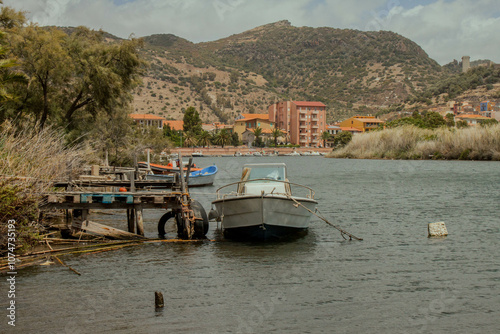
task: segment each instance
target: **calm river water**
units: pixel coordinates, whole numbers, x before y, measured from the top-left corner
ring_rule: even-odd
[[[345,241],[334,228],[315,218],[307,235],[296,240],[277,243],[246,243],[225,241],[213,223],[207,236],[214,241],[178,244],[155,243],[109,252],[63,257],[64,261],[83,274],[79,277],[61,265],[23,269],[17,276],[17,318],[15,332],[8,328],[4,301],[0,332],[39,333],[378,333],[497,333],[500,328],[500,206],[500,163],[494,162],[340,160],[320,157],[262,157],[258,158],[197,158],[197,165],[217,164],[220,171],[214,187],[193,189],[192,196],[200,201],[208,212],[216,187],[239,180],[243,162],[286,162],[291,182],[306,184],[315,189],[320,211],[332,221],[365,241]],[[450,236],[441,239],[427,238],[427,222],[445,221]],[[124,212],[114,214],[93,215],[92,219],[126,229]],[[145,211],[145,228],[147,236],[156,237],[156,224],[163,211]],[[165,308],[156,312],[154,305],[154,291],[164,292]],[[6,301],[7,285],[3,277],[0,300]]]

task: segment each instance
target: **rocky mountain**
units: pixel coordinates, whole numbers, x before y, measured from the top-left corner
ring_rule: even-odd
[[[401,103],[409,96],[428,87],[449,75],[452,71],[441,66],[429,57],[422,48],[410,40],[392,32],[367,32],[347,29],[294,27],[287,21],[280,21],[212,42],[194,43],[170,34],[162,34],[145,37],[144,55],[151,64],[143,78],[143,84],[135,91],[134,112],[158,114],[171,119],[181,119],[185,108],[192,106],[199,110],[203,121],[231,121],[239,113],[265,112],[269,104],[281,99],[310,100],[322,101],[328,106],[329,120],[340,119],[356,113],[375,113],[378,109]]]

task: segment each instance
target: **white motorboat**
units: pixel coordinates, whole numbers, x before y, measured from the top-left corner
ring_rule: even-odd
[[[241,181],[229,184],[216,190],[217,199],[212,202],[214,208],[209,215],[221,222],[225,237],[232,238],[265,239],[279,238],[308,228],[311,217],[317,203],[314,199],[314,191],[308,187],[289,182],[287,178],[286,167],[285,163],[265,163],[261,164],[248,164],[244,165]],[[295,192],[299,192],[302,196],[297,196]]]
[[[287,156],[301,156],[301,154],[296,151],[294,151],[292,152],[284,155]]]

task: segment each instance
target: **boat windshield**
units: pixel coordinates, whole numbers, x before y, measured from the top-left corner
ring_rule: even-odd
[[[250,170],[250,174],[248,178],[248,180],[260,179],[266,179],[284,181],[285,179],[285,169],[284,167],[270,166],[263,167],[259,166],[259,167],[252,166]]]

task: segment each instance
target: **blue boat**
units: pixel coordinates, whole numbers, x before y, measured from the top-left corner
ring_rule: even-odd
[[[188,182],[188,186],[191,187],[207,186],[212,185],[215,179],[218,169],[216,165],[212,165],[201,169],[202,170],[197,170],[190,172]],[[146,174],[146,180],[155,180],[174,181],[174,174]]]

